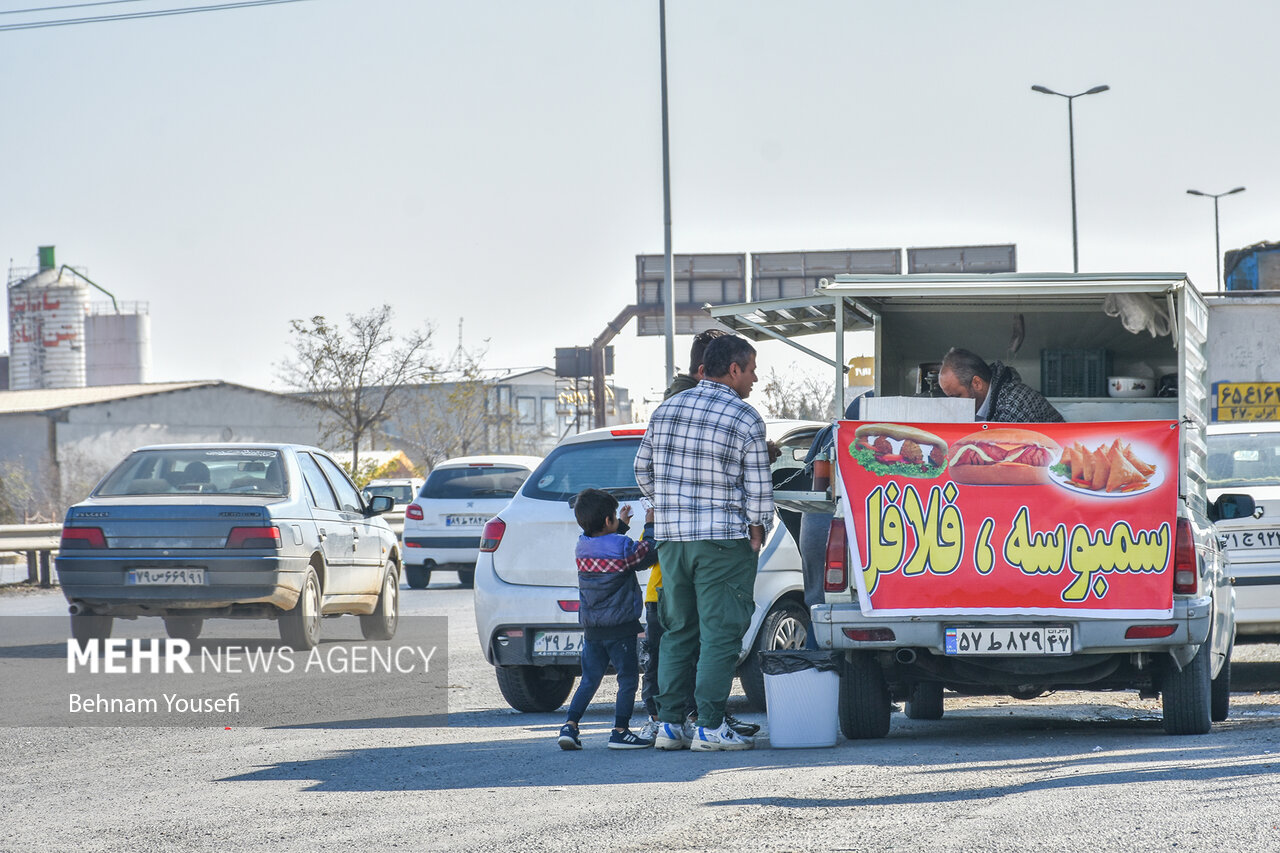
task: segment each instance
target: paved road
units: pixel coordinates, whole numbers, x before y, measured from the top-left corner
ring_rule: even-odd
[[[948,698],[946,718],[935,722],[911,721],[896,713],[889,738],[814,750],[763,749],[735,754],[612,752],[605,748],[612,696],[601,693],[586,720],[583,753],[562,753],[553,743],[559,715],[522,715],[505,708],[476,642],[469,592],[439,581],[426,591],[403,590],[405,619],[437,614],[449,618],[448,727],[112,728],[0,728],[0,851],[214,850],[566,850],[992,850],[1280,850],[1280,647],[1239,648],[1234,715],[1207,737],[1164,736],[1157,703],[1126,694],[1064,693],[1031,701]],[[0,620],[16,614],[59,613],[64,608],[58,593],[0,595]],[[735,694],[732,709],[760,722]],[[377,696],[370,696],[369,719],[381,717]]]

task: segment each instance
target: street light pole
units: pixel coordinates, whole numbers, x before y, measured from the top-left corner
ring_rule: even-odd
[[[1060,96],[1066,98],[1068,103],[1070,175],[1071,191],[1072,233],[1073,253],[1073,272],[1079,272],[1078,251],[1078,238],[1074,146],[1073,102],[1075,98],[1087,95],[1096,94],[1109,90],[1109,85],[1100,85],[1083,92],[1072,95],[1061,93],[1040,85],[1033,85],[1031,90],[1041,93]]]
[[[663,175],[664,237],[664,279],[662,295],[664,306],[665,368],[664,383],[669,384],[675,376],[674,331],[674,272],[673,267],[668,110],[666,44],[665,0],[659,0],[660,32],[661,116]]]
[[[1207,193],[1192,189],[1187,190],[1188,194],[1212,198],[1214,203],[1215,235],[1215,259],[1217,279],[1217,292],[1223,291],[1222,269],[1221,264],[1222,255],[1220,245],[1219,208],[1219,198],[1245,191],[1245,186],[1240,186],[1225,192],[1216,194]]]

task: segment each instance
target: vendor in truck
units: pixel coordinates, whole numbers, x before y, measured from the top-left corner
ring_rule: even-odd
[[[981,422],[1064,422],[1064,418],[1040,393],[1022,382],[1016,370],[997,360],[989,365],[975,353],[964,349],[952,348],[944,355],[939,373],[939,386],[948,396],[973,399],[977,407],[975,420]]]

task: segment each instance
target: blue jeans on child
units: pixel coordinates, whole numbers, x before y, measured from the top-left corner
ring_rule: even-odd
[[[634,712],[636,691],[639,683],[639,676],[636,635],[608,640],[584,640],[581,652],[582,678],[569,706],[568,720],[578,724],[595,694],[605,674],[608,665],[612,663],[616,671],[618,688],[615,709],[615,728],[626,729]]]

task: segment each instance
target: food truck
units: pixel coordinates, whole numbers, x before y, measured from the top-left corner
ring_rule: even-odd
[[[837,276],[808,296],[707,308],[721,323],[754,340],[780,339],[830,364],[842,392],[845,332],[874,331],[874,398],[865,400],[859,421],[837,421],[828,491],[776,492],[780,506],[834,514],[825,562],[825,603],[810,610],[817,643],[841,657],[839,724],[848,738],[882,737],[890,730],[892,702],[901,700],[912,719],[938,719],[945,710],[945,693],[1033,698],[1055,690],[1131,690],[1162,699],[1165,729],[1172,734],[1206,733],[1229,713],[1234,591],[1213,521],[1254,512],[1248,496],[1225,494],[1210,505],[1206,493],[1206,302],[1182,273],[1066,274],[997,274]],[[982,423],[970,399],[939,399],[937,365],[952,346],[1012,367],[1065,417],[1065,423]],[[835,357],[806,343],[815,334],[835,335]]]

